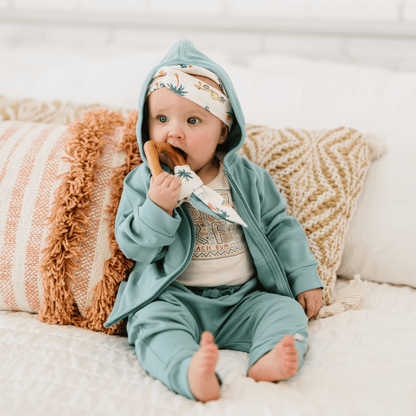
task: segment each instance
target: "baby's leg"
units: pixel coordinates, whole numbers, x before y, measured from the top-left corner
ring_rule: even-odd
[[[248,294],[245,298],[232,313],[227,322],[216,336],[216,341],[220,348],[237,350],[249,352],[249,365],[248,376],[259,381],[277,381],[287,379],[293,376],[302,364],[307,347],[307,326],[308,320],[301,305],[295,300],[291,298],[261,291],[256,291]],[[297,333],[303,336],[303,341],[295,341],[292,336]]]
[[[201,340],[201,345],[198,344],[200,331],[192,315],[183,305],[157,300],[133,315],[129,317],[127,328],[129,343],[135,346],[136,353],[142,367],[148,372],[164,384],[171,390],[188,398],[206,401],[219,397],[219,383],[215,373],[215,366],[218,356],[218,350],[211,340],[204,335]],[[209,385],[206,392],[202,386],[205,380]],[[212,375],[215,379],[214,386]]]
[[[298,369],[299,361],[299,356],[295,344],[294,338],[290,335],[285,335],[281,341],[277,343],[273,349],[264,355],[254,364],[250,368],[247,375],[257,381],[276,381],[285,380],[295,375]]]
[[[205,331],[201,336],[200,344],[201,348],[194,354],[191,360],[188,371],[188,382],[191,392],[197,400],[204,402],[219,399],[221,391],[218,379],[215,373],[215,369],[218,359],[218,348],[215,344],[213,335],[209,332]]]
[[[250,362],[253,363],[250,367],[247,375],[257,381],[270,381],[274,382],[288,379],[296,374],[300,366],[303,362],[303,357],[306,352],[307,324],[308,320],[303,309],[297,301],[291,298],[275,295],[276,299],[269,304],[269,308],[258,323],[253,338],[253,347],[250,353]],[[295,341],[292,335],[299,333],[303,339],[302,341]],[[268,294],[263,297],[265,301],[273,295]],[[274,344],[270,349],[270,343],[274,337]],[[262,356],[258,356],[263,351]],[[257,355],[257,361],[254,355]]]

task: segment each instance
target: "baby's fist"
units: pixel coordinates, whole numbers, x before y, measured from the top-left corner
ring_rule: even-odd
[[[150,185],[148,193],[149,198],[157,205],[170,215],[173,216],[173,210],[176,204],[180,194],[181,188],[181,180],[175,176],[171,175],[164,171],[155,178],[151,177]]]
[[[303,308],[309,320],[317,316],[322,305],[322,288],[314,289],[300,293],[296,298]]]

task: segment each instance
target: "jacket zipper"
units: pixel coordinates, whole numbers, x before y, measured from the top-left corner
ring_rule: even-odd
[[[275,253],[274,249],[269,240],[262,235],[265,234],[261,231],[259,226],[256,220],[238,187],[233,178],[229,175],[228,170],[224,167],[224,171],[233,189],[236,193],[246,212],[249,219],[249,224],[256,229],[257,233],[260,237],[259,242],[261,246],[262,252],[266,252],[268,251],[274,254],[278,268],[276,269],[275,265],[268,261],[266,262],[273,273],[279,275],[286,276],[286,274],[279,262]],[[288,282],[284,278],[282,283],[285,287],[287,292],[293,298],[293,294]]]

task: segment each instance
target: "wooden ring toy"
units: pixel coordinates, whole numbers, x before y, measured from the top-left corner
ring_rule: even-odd
[[[157,176],[164,171],[161,166],[159,156],[161,152],[167,154],[175,166],[181,166],[186,164],[184,157],[169,144],[164,142],[158,142],[150,140],[144,144],[144,150],[148,163],[150,169],[153,177]]]

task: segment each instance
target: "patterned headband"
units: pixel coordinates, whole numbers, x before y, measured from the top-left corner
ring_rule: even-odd
[[[173,66],[166,66],[159,69],[154,76],[148,88],[146,98],[151,93],[159,88],[166,87],[175,93],[196,103],[225,123],[231,129],[233,118],[230,101],[226,94],[223,84],[216,74],[204,68],[188,65],[177,65]],[[216,82],[221,90],[214,88],[193,76],[198,75],[207,77]]]

